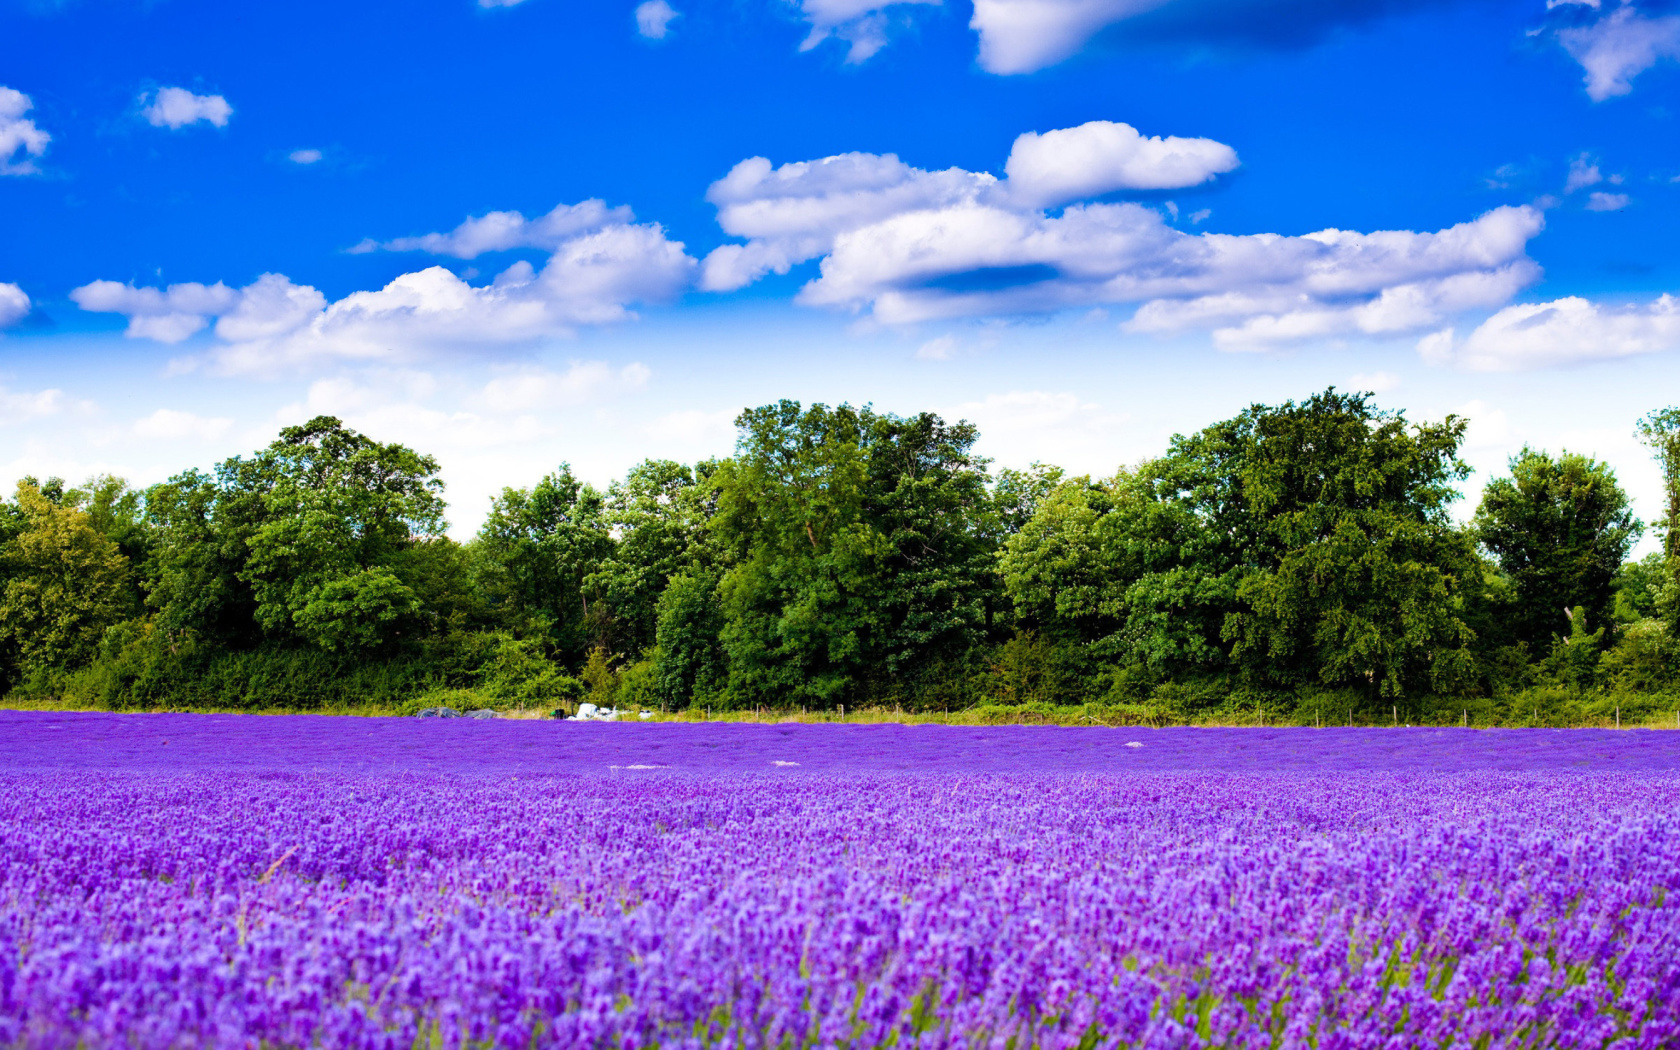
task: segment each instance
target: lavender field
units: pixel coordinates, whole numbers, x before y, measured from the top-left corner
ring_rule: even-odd
[[[1420,730],[1219,730],[649,725],[0,713],[0,1045],[28,1047],[1218,1047],[1670,1047],[1680,1044],[1680,733]]]

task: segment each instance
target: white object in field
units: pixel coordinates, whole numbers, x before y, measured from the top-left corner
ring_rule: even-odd
[[[654,713],[646,709],[639,712],[639,719],[644,721],[652,718]]]
[[[1127,743],[1123,746],[1130,748],[1140,748],[1144,746],[1141,742],[1133,741]]]
[[[617,721],[619,712],[614,708],[599,707],[591,703],[584,703],[579,705],[576,715],[565,720],[572,721]]]

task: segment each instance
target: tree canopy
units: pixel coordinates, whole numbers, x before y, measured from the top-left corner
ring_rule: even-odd
[[[396,701],[464,689],[495,703],[548,704],[586,696],[667,706],[957,705],[1084,701],[1126,705],[1288,704],[1329,691],[1353,706],[1478,702],[1539,687],[1592,691],[1615,681],[1680,685],[1680,647],[1669,642],[1680,601],[1669,554],[1626,562],[1641,527],[1608,465],[1583,455],[1524,449],[1487,488],[1472,520],[1455,521],[1465,420],[1413,421],[1364,395],[1328,390],[1297,402],[1254,406],[1168,443],[1160,456],[1105,477],[1071,476],[1051,465],[999,470],[976,452],[977,428],[936,415],[783,401],[742,411],[734,455],[692,464],[650,459],[599,489],[562,464],[529,486],[503,489],[469,542],[449,538],[438,462],[401,444],[384,444],[327,416],[284,429],[268,447],[137,491],[108,476],[77,487],[27,478],[0,508],[0,670],[8,689],[72,691],[118,705],[177,695],[237,706],[279,702],[305,706],[355,690]],[[1680,416],[1668,409],[1645,418],[1640,431],[1667,470]]]

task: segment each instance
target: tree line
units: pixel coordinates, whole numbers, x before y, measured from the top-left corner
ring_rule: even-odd
[[[1298,402],[1257,406],[1170,443],[1161,456],[1103,478],[1072,476],[1053,466],[998,470],[976,453],[972,423],[785,401],[741,412],[734,455],[692,464],[646,460],[601,492],[561,467],[529,487],[504,489],[472,540],[450,539],[437,460],[321,417],[283,431],[268,448],[140,490],[107,476],[73,487],[26,477],[0,509],[0,684],[14,700],[121,707],[322,708],[363,704],[551,707],[586,699],[659,708],[777,709],[885,705],[918,712],[1085,704],[1129,720],[1258,715],[1297,720],[1540,722],[1665,712],[1679,688],[1680,409],[1657,411],[1638,424],[1668,485],[1661,553],[1627,561],[1642,528],[1609,466],[1586,455],[1524,448],[1463,525],[1450,514],[1469,470],[1459,457],[1467,421],[1413,422],[1362,394],[1329,390]]]

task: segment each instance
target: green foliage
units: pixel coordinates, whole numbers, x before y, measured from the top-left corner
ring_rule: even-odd
[[[1472,528],[1453,525],[1463,420],[1418,424],[1333,389],[1298,403],[1256,407],[1172,442],[1160,458],[1094,481],[1045,465],[991,473],[969,423],[785,401],[742,412],[735,456],[694,466],[647,460],[601,493],[563,466],[531,487],[504,489],[471,543],[446,538],[437,462],[404,446],[382,444],[325,416],[286,430],[268,448],[136,492],[120,479],[26,481],[0,508],[0,676],[14,703],[100,707],[399,711],[438,705],[548,711],[585,700],[626,710],[795,711],[831,718],[837,706],[974,722],[1035,720],[1063,724],[1576,724],[1668,716],[1680,694],[1680,562],[1664,553],[1624,563],[1638,527],[1610,470],[1588,457],[1525,450],[1488,488]],[[1672,483],[1680,466],[1680,410],[1664,410],[1640,424]]]
[[[1641,559],[1624,563],[1618,568],[1614,581],[1614,618],[1621,623],[1632,623],[1657,614],[1658,602],[1669,579],[1667,558],[1660,552],[1651,552]]]
[[[711,479],[717,468],[716,460],[704,462],[692,468],[674,462],[649,460],[633,467],[626,478],[610,487],[606,499],[606,515],[618,538],[585,582],[588,589],[598,595],[611,622],[610,638],[598,642],[626,652],[639,652],[656,643],[659,598],[671,578],[684,570],[709,566],[716,561],[708,526],[717,499]]]
[[[725,620],[721,636],[729,661],[728,691],[736,704],[839,703],[868,690],[871,678],[916,676],[943,656],[967,647],[992,618],[997,587],[992,565],[997,527],[984,463],[971,452],[977,431],[967,423],[949,424],[929,412],[907,419],[843,405],[836,408],[785,401],[741,414],[738,455],[717,470],[718,506],[712,524],[729,565],[718,585]]]
[[[676,709],[687,705],[690,701],[711,698],[722,692],[727,680],[727,658],[720,638],[725,624],[722,604],[718,597],[716,577],[703,572],[685,572],[672,576],[657,605],[656,645],[651,654],[651,690],[661,703]]]
[[[1510,610],[1515,638],[1541,651],[1569,626],[1569,610],[1582,605],[1590,622],[1602,625],[1612,622],[1617,574],[1643,527],[1634,519],[1626,497],[1607,464],[1565,451],[1558,459],[1526,447],[1510,461],[1511,477],[1492,480],[1486,488],[1474,524],[1480,543],[1494,554],[1513,585],[1515,602]]]
[[[476,541],[480,563],[479,584],[487,595],[487,605],[509,631],[540,636],[569,663],[580,661],[591,642],[598,641],[606,611],[597,605],[592,619],[591,596],[585,583],[613,551],[613,540],[601,493],[576,479],[567,464],[529,489],[508,488],[493,502],[491,512]]]
[[[1478,572],[1470,545],[1447,518],[1453,485],[1467,470],[1455,457],[1464,422],[1410,425],[1400,415],[1376,411],[1364,396],[1329,391],[1299,405],[1259,406],[1189,437],[1175,437],[1167,455],[1097,486],[1082,478],[1065,483],[1041,501],[1031,521],[1006,542],[1001,564],[1005,586],[1026,621],[1052,629],[1063,625],[1103,657],[1140,663],[1158,677],[1235,671],[1263,688],[1360,684],[1383,696],[1429,688],[1468,671],[1473,634],[1462,620],[1463,580]]]
[[[585,686],[544,656],[537,641],[500,633],[493,636],[495,645],[478,674],[479,686],[495,707],[530,708],[549,708],[574,701],[582,696]]]
[[[8,537],[0,553],[6,580],[0,596],[0,641],[16,653],[17,670],[26,675],[47,669],[80,665],[92,657],[105,631],[123,616],[130,568],[117,544],[99,531],[87,514],[51,499],[26,481],[19,485]]]

